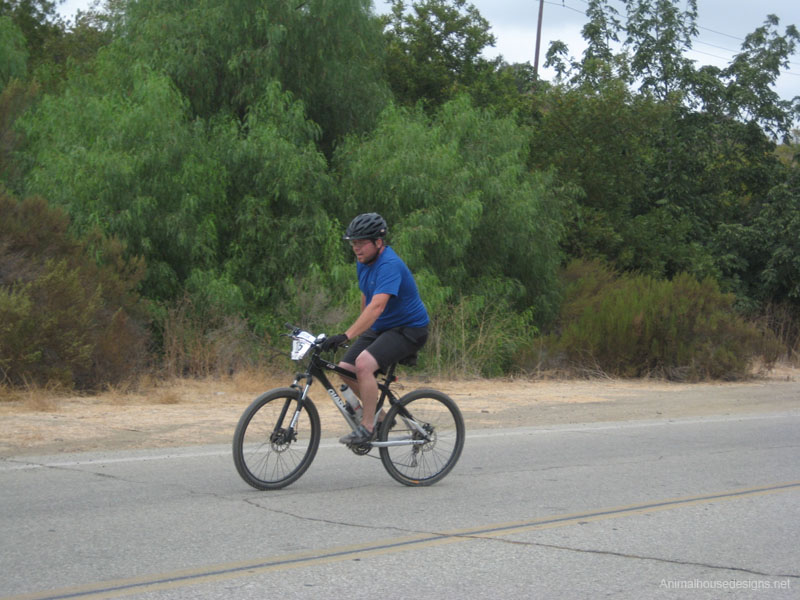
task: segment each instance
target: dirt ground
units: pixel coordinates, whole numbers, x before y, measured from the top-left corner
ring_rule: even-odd
[[[250,374],[223,380],[182,380],[168,384],[151,384],[132,391],[119,389],[93,396],[66,395],[37,390],[0,394],[0,458],[27,455],[44,455],[85,451],[133,449],[229,443],[241,412],[262,392],[291,383],[291,377],[270,378]],[[459,404],[469,429],[532,426],[638,419],[664,419],[697,416],[786,411],[800,409],[800,368],[782,367],[744,382],[687,384],[652,380],[618,380],[606,379],[574,380],[476,380],[464,381],[430,380],[409,375],[398,382],[406,392],[419,387],[432,387],[450,394]],[[319,383],[310,393],[320,412],[324,437],[337,437],[345,432],[343,419]]]

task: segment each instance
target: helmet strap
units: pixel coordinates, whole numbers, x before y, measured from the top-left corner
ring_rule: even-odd
[[[378,247],[378,251],[375,255],[373,259],[368,262],[363,264],[368,266],[373,264],[379,257],[386,248],[385,242],[382,238],[378,238],[372,241],[374,245]],[[382,244],[379,248],[376,243],[378,239],[381,239]]]

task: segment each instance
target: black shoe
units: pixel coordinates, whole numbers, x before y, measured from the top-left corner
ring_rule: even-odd
[[[365,426],[361,423],[355,430],[339,439],[339,442],[348,445],[361,445],[370,442],[374,439],[375,433],[367,430]]]

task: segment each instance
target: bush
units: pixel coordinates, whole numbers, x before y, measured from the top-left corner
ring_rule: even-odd
[[[431,322],[429,339],[420,354],[422,367],[434,373],[457,377],[495,377],[507,374],[511,368],[515,354],[530,341],[536,330],[532,323],[532,313],[528,311],[521,313],[515,311],[506,303],[491,300],[484,296],[461,297],[456,303],[445,305],[441,310],[431,311]]]
[[[772,333],[746,321],[734,311],[734,295],[722,293],[713,279],[700,281],[683,273],[670,280],[659,280],[644,275],[617,275],[599,263],[575,261],[567,268],[564,275],[565,299],[559,323],[559,331],[551,335],[544,345],[549,350],[549,362],[584,369],[596,369],[610,375],[623,377],[658,376],[681,380],[734,379],[746,376],[755,359],[761,359],[768,367],[778,358],[779,346]]]
[[[774,334],[780,344],[784,358],[793,364],[800,364],[800,307],[787,301],[776,303],[768,303],[763,309],[759,321]]]
[[[13,385],[55,383],[69,387],[94,388],[128,378],[146,359],[147,340],[138,296],[134,291],[144,272],[142,261],[123,261],[121,245],[96,235],[77,241],[68,232],[69,219],[59,210],[49,207],[44,200],[35,198],[18,202],[0,189],[0,282],[0,379]]]
[[[163,374],[174,377],[189,376],[196,377],[225,376],[263,363],[268,347],[265,341],[256,336],[243,318],[225,311],[223,306],[216,304],[204,306],[187,295],[182,300],[160,310],[154,320],[161,337]]]

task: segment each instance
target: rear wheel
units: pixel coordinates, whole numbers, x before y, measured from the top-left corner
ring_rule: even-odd
[[[260,490],[278,489],[293,483],[307,470],[314,458],[320,442],[320,422],[317,410],[311,400],[307,398],[293,428],[289,427],[297,409],[300,391],[293,388],[280,388],[265,393],[254,400],[241,416],[233,437],[233,457],[238,473],[250,485]]]
[[[404,396],[389,411],[379,431],[378,440],[382,442],[409,441],[415,443],[393,446],[380,447],[380,456],[386,470],[396,481],[411,486],[421,486],[434,484],[446,476],[458,461],[464,445],[465,429],[463,418],[457,404],[444,393],[429,389],[419,389]]]

